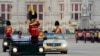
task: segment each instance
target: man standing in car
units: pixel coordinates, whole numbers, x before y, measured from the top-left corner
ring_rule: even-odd
[[[37,14],[34,10],[34,12],[32,12],[32,17],[31,17],[28,29],[29,34],[30,32],[31,38],[31,42],[33,43],[37,43],[38,41],[38,37],[39,33],[38,29],[40,25],[40,23],[41,22],[37,21]]]

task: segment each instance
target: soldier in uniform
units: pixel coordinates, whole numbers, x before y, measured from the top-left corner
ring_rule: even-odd
[[[84,29],[82,34],[83,36],[84,43],[86,43],[86,29]]]
[[[95,36],[94,29],[91,29],[91,43],[94,43],[95,39],[94,38]]]
[[[62,32],[60,27],[58,26],[60,25],[59,22],[60,21],[55,21],[55,27],[52,32],[54,33],[58,33],[56,34],[60,33],[61,35]]]
[[[77,29],[75,29],[75,35],[76,43],[78,43],[78,41],[79,35],[78,37],[79,33]]]
[[[34,43],[38,43],[38,37],[39,33],[38,29],[40,25],[40,23],[37,19],[37,14],[34,10],[34,12],[32,12],[32,16],[31,16],[29,25],[28,30],[28,31],[31,36],[31,42]]]
[[[98,41],[98,30],[99,29],[95,28],[94,35],[94,39],[97,43]]]
[[[98,35],[98,42],[100,42],[100,30],[99,28]]]
[[[10,40],[12,32],[11,22],[8,20],[6,23],[6,25],[4,29],[4,33],[6,38]]]

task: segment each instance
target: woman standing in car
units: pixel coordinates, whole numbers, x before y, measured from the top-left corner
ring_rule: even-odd
[[[5,37],[10,40],[12,32],[11,22],[8,20],[6,23],[6,25],[4,31]]]
[[[60,21],[55,21],[55,27],[52,32],[54,33],[58,33],[56,34],[60,33],[61,35],[62,32],[60,27],[58,26],[60,25],[59,22]]]

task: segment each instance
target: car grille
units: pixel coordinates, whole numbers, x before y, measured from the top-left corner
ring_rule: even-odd
[[[47,43],[47,46],[61,46],[61,43]]]

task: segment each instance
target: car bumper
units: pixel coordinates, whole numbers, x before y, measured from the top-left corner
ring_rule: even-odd
[[[24,55],[22,56],[27,55],[30,56],[28,55],[40,56],[45,56],[45,53],[39,53],[27,52],[20,52],[16,53],[9,54],[15,56],[17,55],[18,56],[19,55]]]
[[[4,49],[9,49],[9,46],[3,46]]]
[[[67,51],[67,47],[62,48],[58,47],[47,47],[45,48],[44,46],[44,51],[47,52],[58,52],[63,51]]]

